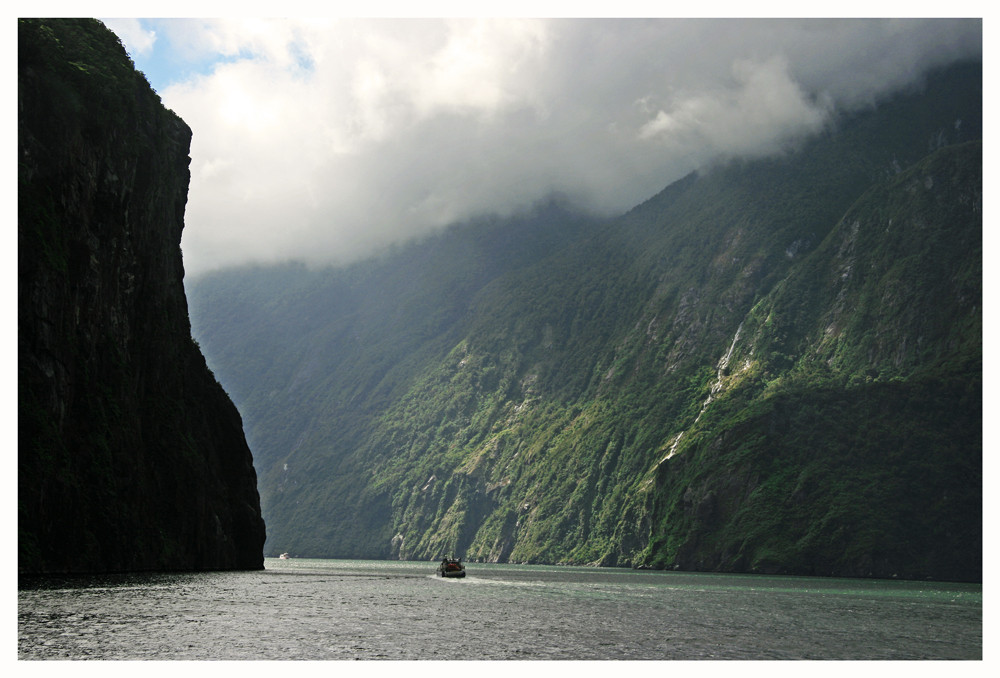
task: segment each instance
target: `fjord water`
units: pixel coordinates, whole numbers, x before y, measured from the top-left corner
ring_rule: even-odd
[[[306,659],[310,660],[387,659],[415,660],[760,659],[982,659],[982,587],[978,584],[715,574],[552,566],[469,564],[466,579],[442,579],[435,575],[435,563],[266,558],[264,571],[246,572],[124,575],[21,581],[18,593],[18,655],[20,659]]]

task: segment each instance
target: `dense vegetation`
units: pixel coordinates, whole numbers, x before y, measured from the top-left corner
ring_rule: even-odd
[[[931,77],[924,88],[836,122],[825,134],[778,158],[733,163],[687,177],[615,220],[591,221],[554,202],[521,217],[477,221],[353,266],[316,270],[297,265],[227,270],[188,282],[193,326],[214,370],[242,410],[259,471],[270,549],[308,556],[432,559],[451,552],[473,560],[595,564],[687,569],[973,579],[981,578],[981,372],[982,240],[981,64],[966,64]]]

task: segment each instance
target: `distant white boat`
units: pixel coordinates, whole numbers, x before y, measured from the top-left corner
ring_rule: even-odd
[[[279,559],[289,559],[290,555],[286,552],[279,555]]]

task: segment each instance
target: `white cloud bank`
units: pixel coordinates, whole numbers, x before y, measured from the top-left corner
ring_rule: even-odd
[[[722,156],[770,154],[821,128],[833,109],[869,105],[881,96],[916,82],[928,68],[982,52],[982,22],[975,20],[208,20],[201,19],[130,23],[109,21],[141,66],[139,54],[164,53],[191,77],[162,88],[160,97],[193,128],[191,180],[183,247],[188,275],[248,261],[273,262],[294,257],[311,262],[345,261],[479,212],[511,212],[558,190],[592,209],[610,213],[625,210],[692,170]]]

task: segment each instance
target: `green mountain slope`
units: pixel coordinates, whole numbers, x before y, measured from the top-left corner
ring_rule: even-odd
[[[378,260],[346,268],[312,272],[296,267],[226,271],[189,283],[192,323],[213,368],[242,411],[259,470],[269,549],[316,556],[431,559],[450,552],[488,561],[562,562],[720,570],[973,579],[981,577],[981,146],[981,66],[961,66],[928,80],[926,88],[846,119],[830,132],[779,158],[736,163],[680,181],[618,219],[594,223],[550,207],[532,216],[465,226]]]
[[[684,436],[675,453],[658,468],[648,509],[655,517],[652,541],[643,556],[653,563],[754,571],[972,579],[981,578],[982,435],[981,326],[981,145],[974,143],[942,150],[861,198],[815,251],[750,312],[719,376],[712,404]]]

